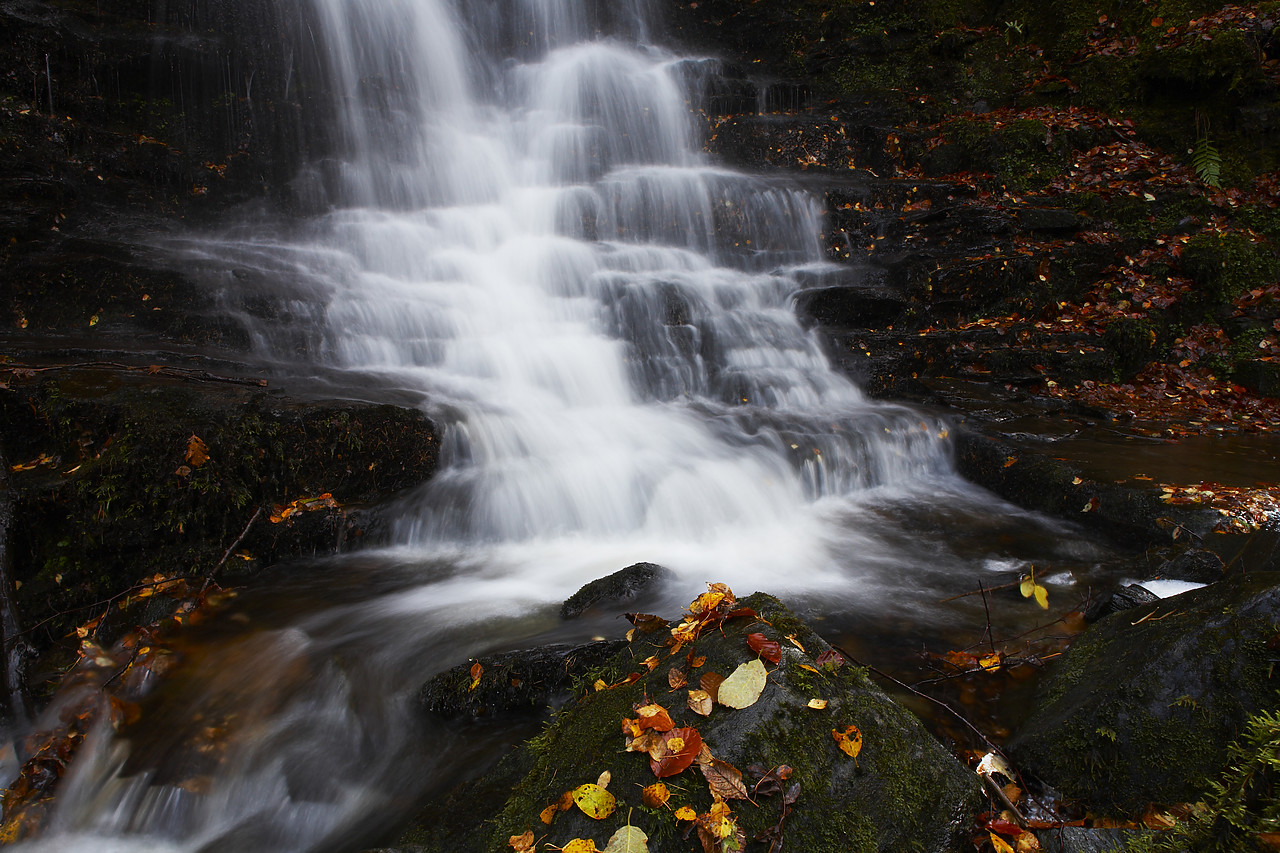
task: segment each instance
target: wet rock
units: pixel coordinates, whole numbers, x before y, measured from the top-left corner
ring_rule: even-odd
[[[632,601],[647,593],[653,592],[665,582],[675,578],[674,572],[657,564],[641,562],[623,569],[608,576],[589,582],[566,600],[562,605],[560,613],[562,619],[575,619],[592,608]]]
[[[1152,603],[1160,600],[1158,596],[1138,584],[1130,584],[1099,600],[1084,613],[1085,622],[1093,623],[1106,616],[1146,604]]]
[[[799,794],[785,826],[786,850],[889,851],[908,845],[931,852],[957,848],[980,797],[977,777],[958,763],[919,723],[869,680],[865,671],[853,665],[817,664],[816,656],[831,648],[775,599],[759,593],[738,603],[759,613],[726,621],[722,630],[708,630],[693,645],[701,665],[691,668],[689,646],[673,656],[663,644],[668,632],[641,635],[587,679],[601,678],[613,688],[589,692],[562,711],[542,734],[503,761],[489,775],[454,792],[441,802],[472,804],[465,821],[454,811],[431,806],[401,843],[452,853],[501,849],[510,837],[531,829],[559,846],[574,838],[592,838],[598,846],[627,821],[648,834],[652,851],[684,849],[698,842],[680,840],[688,825],[677,822],[671,811],[685,805],[705,814],[713,802],[707,782],[697,765],[665,780],[673,795],[666,808],[654,811],[642,806],[640,789],[657,781],[647,755],[625,752],[620,723],[649,701],[664,704],[678,727],[695,727],[715,758],[745,772],[752,764],[769,769],[785,764],[795,769],[786,786],[799,783]],[[686,708],[687,688],[671,689],[671,667],[685,667],[690,689],[708,672],[728,675],[756,656],[745,636],[757,631],[780,643],[781,663],[772,666],[759,701],[740,710],[717,705],[707,717]],[[575,808],[557,814],[549,827],[538,818],[543,809],[580,784],[594,781],[608,769],[618,809],[602,821],[592,820]],[[750,801],[728,801],[748,840],[778,823],[781,796],[758,793]],[[838,750],[832,731],[858,725],[865,742],[856,760]],[[498,801],[477,810],[474,803],[485,792],[498,792]],[[653,654],[660,659],[653,671],[639,663]],[[820,711],[806,705],[814,697],[828,700]],[[638,669],[639,681],[625,683]]]
[[[1053,669],[1032,714],[1009,742],[1008,749],[1021,771],[1034,774],[1069,797],[1089,802],[1094,809],[1126,812],[1150,802],[1180,802],[1197,798],[1204,781],[1220,772],[1228,744],[1237,737],[1250,715],[1273,707],[1280,679],[1273,674],[1273,641],[1280,618],[1280,572],[1232,576],[1210,586],[1108,616],[1080,636]]]
[[[1083,226],[1083,220],[1079,215],[1069,210],[1058,208],[1042,208],[1027,207],[1019,209],[1016,213],[1017,221],[1023,230],[1034,232],[1061,233],[1071,233],[1081,230]]]
[[[473,689],[472,663],[460,665],[437,675],[424,685],[419,694],[420,704],[429,713],[447,719],[462,717],[491,718],[505,713],[545,711],[563,699],[576,680],[583,678],[587,672],[597,669],[627,645],[625,641],[599,641],[579,645],[559,644],[483,657],[477,659],[483,670]]]
[[[1159,491],[1084,479],[1077,469],[1048,455],[1013,445],[972,430],[961,430],[957,435],[957,467],[962,476],[1017,504],[1095,528],[1123,543],[1166,543],[1169,534],[1158,520],[1169,518],[1197,536],[1208,535],[1220,517],[1215,511],[1167,504],[1161,500]]]
[[[1119,853],[1138,833],[1132,830],[1116,829],[1099,829],[1080,827],[1065,826],[1054,829],[1037,830],[1035,834],[1043,853]]]
[[[1163,578],[1205,584],[1213,583],[1222,579],[1226,567],[1221,557],[1213,551],[1200,548],[1188,548],[1183,552],[1161,564],[1157,570],[1157,576]]]

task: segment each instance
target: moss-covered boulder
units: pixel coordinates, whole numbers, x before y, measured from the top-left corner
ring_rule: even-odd
[[[793,769],[782,790],[799,783],[798,795],[788,810],[781,792],[768,796],[768,782],[748,800],[727,799],[749,850],[769,849],[761,840],[784,815],[785,849],[823,851],[946,850],[969,823],[979,795],[978,780],[927,733],[922,724],[872,683],[862,669],[839,659],[822,639],[774,598],[758,593],[730,607],[753,610],[707,628],[696,641],[672,652],[665,623],[651,634],[636,633],[628,647],[583,681],[581,698],[558,714],[545,731],[510,756],[486,777],[429,806],[402,842],[403,848],[457,852],[504,850],[509,838],[530,831],[547,842],[564,845],[574,838],[591,838],[601,849],[612,834],[628,823],[647,833],[653,851],[703,850],[693,823],[675,817],[683,806],[705,816],[714,804],[709,782],[699,762],[663,780],[672,796],[664,806],[646,806],[641,789],[659,781],[645,752],[628,752],[622,725],[646,703],[665,706],[677,728],[695,728],[723,773],[741,772],[748,791],[759,775],[784,765]],[[765,663],[769,675],[757,702],[738,710],[717,703],[706,717],[689,709],[689,695],[710,672],[726,676],[758,657],[747,637],[758,633],[778,644],[779,663]],[[615,811],[595,821],[575,807],[556,812],[550,826],[539,819],[545,808],[583,783],[595,783],[605,770],[612,774],[608,789],[618,800]],[[841,751],[832,733],[854,725],[862,732],[863,746],[856,758]],[[827,701],[822,709],[808,705],[813,698]]]
[[[1009,743],[1009,750],[1023,772],[1031,772],[1070,797],[1087,801],[1093,809],[1126,812],[1150,802],[1167,803],[1196,799],[1205,783],[1222,769],[1227,745],[1239,735],[1250,715],[1276,707],[1280,676],[1273,673],[1274,645],[1280,625],[1280,573],[1265,572],[1233,577],[1203,588],[1108,616],[1078,638],[1052,673],[1035,710]]]

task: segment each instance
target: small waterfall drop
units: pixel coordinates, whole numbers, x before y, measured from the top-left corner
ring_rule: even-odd
[[[585,582],[640,560],[664,563],[684,579],[680,597],[708,581],[826,600],[832,610],[891,589],[878,606],[911,609],[900,592],[959,561],[940,541],[904,547],[914,535],[895,517],[930,501],[960,506],[987,502],[951,475],[946,426],[929,415],[870,400],[833,369],[792,312],[796,270],[822,266],[819,198],[788,183],[729,171],[706,157],[692,113],[689,62],[647,42],[652,26],[640,0],[599,5],[585,0],[304,0],[324,78],[308,83],[326,92],[333,123],[325,147],[294,180],[297,196],[323,212],[275,230],[260,222],[169,244],[195,267],[281,282],[272,323],[245,316],[262,356],[285,373],[313,370],[372,399],[417,400],[443,428],[442,470],[404,502],[390,547],[316,568],[317,577],[372,579],[358,593],[287,619],[262,617],[244,634],[219,641],[187,662],[188,693],[148,700],[157,733],[146,742],[95,731],[61,790],[59,808],[38,851],[336,850],[375,837],[378,815],[407,807],[400,797],[446,770],[454,735],[412,730],[414,690],[428,674],[496,646],[519,644],[553,631],[553,606]],[[201,756],[199,730],[223,720],[217,762]]]

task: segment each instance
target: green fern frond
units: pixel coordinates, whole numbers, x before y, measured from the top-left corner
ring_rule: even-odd
[[[1192,165],[1199,179],[1208,186],[1216,187],[1220,186],[1221,156],[1207,135],[1199,138],[1193,151],[1192,160]]]

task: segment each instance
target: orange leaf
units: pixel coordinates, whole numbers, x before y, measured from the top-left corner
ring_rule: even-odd
[[[185,460],[193,467],[198,468],[209,461],[208,446],[197,436],[193,434],[188,439],[187,450],[185,456]]]
[[[862,748],[863,742],[863,735],[856,725],[848,725],[843,732],[836,730],[832,730],[833,737],[840,749],[848,755],[856,759]]]
[[[637,710],[639,716],[638,723],[640,730],[653,729],[660,732],[666,732],[674,729],[674,723],[668,711],[663,706],[656,704],[651,704],[642,707]]]
[[[728,763],[712,757],[709,761],[700,761],[699,767],[707,781],[713,796],[723,799],[749,799],[747,789],[742,780],[741,772]]]
[[[470,673],[472,680],[468,689],[470,691],[475,689],[479,683],[484,670],[483,666],[477,661],[470,667]]]
[[[533,830],[528,830],[520,836],[511,836],[509,839],[509,846],[515,850],[515,853],[527,853],[534,848],[535,840]]]
[[[646,806],[650,808],[657,808],[666,804],[672,795],[664,782],[656,782],[642,789],[642,799]]]

